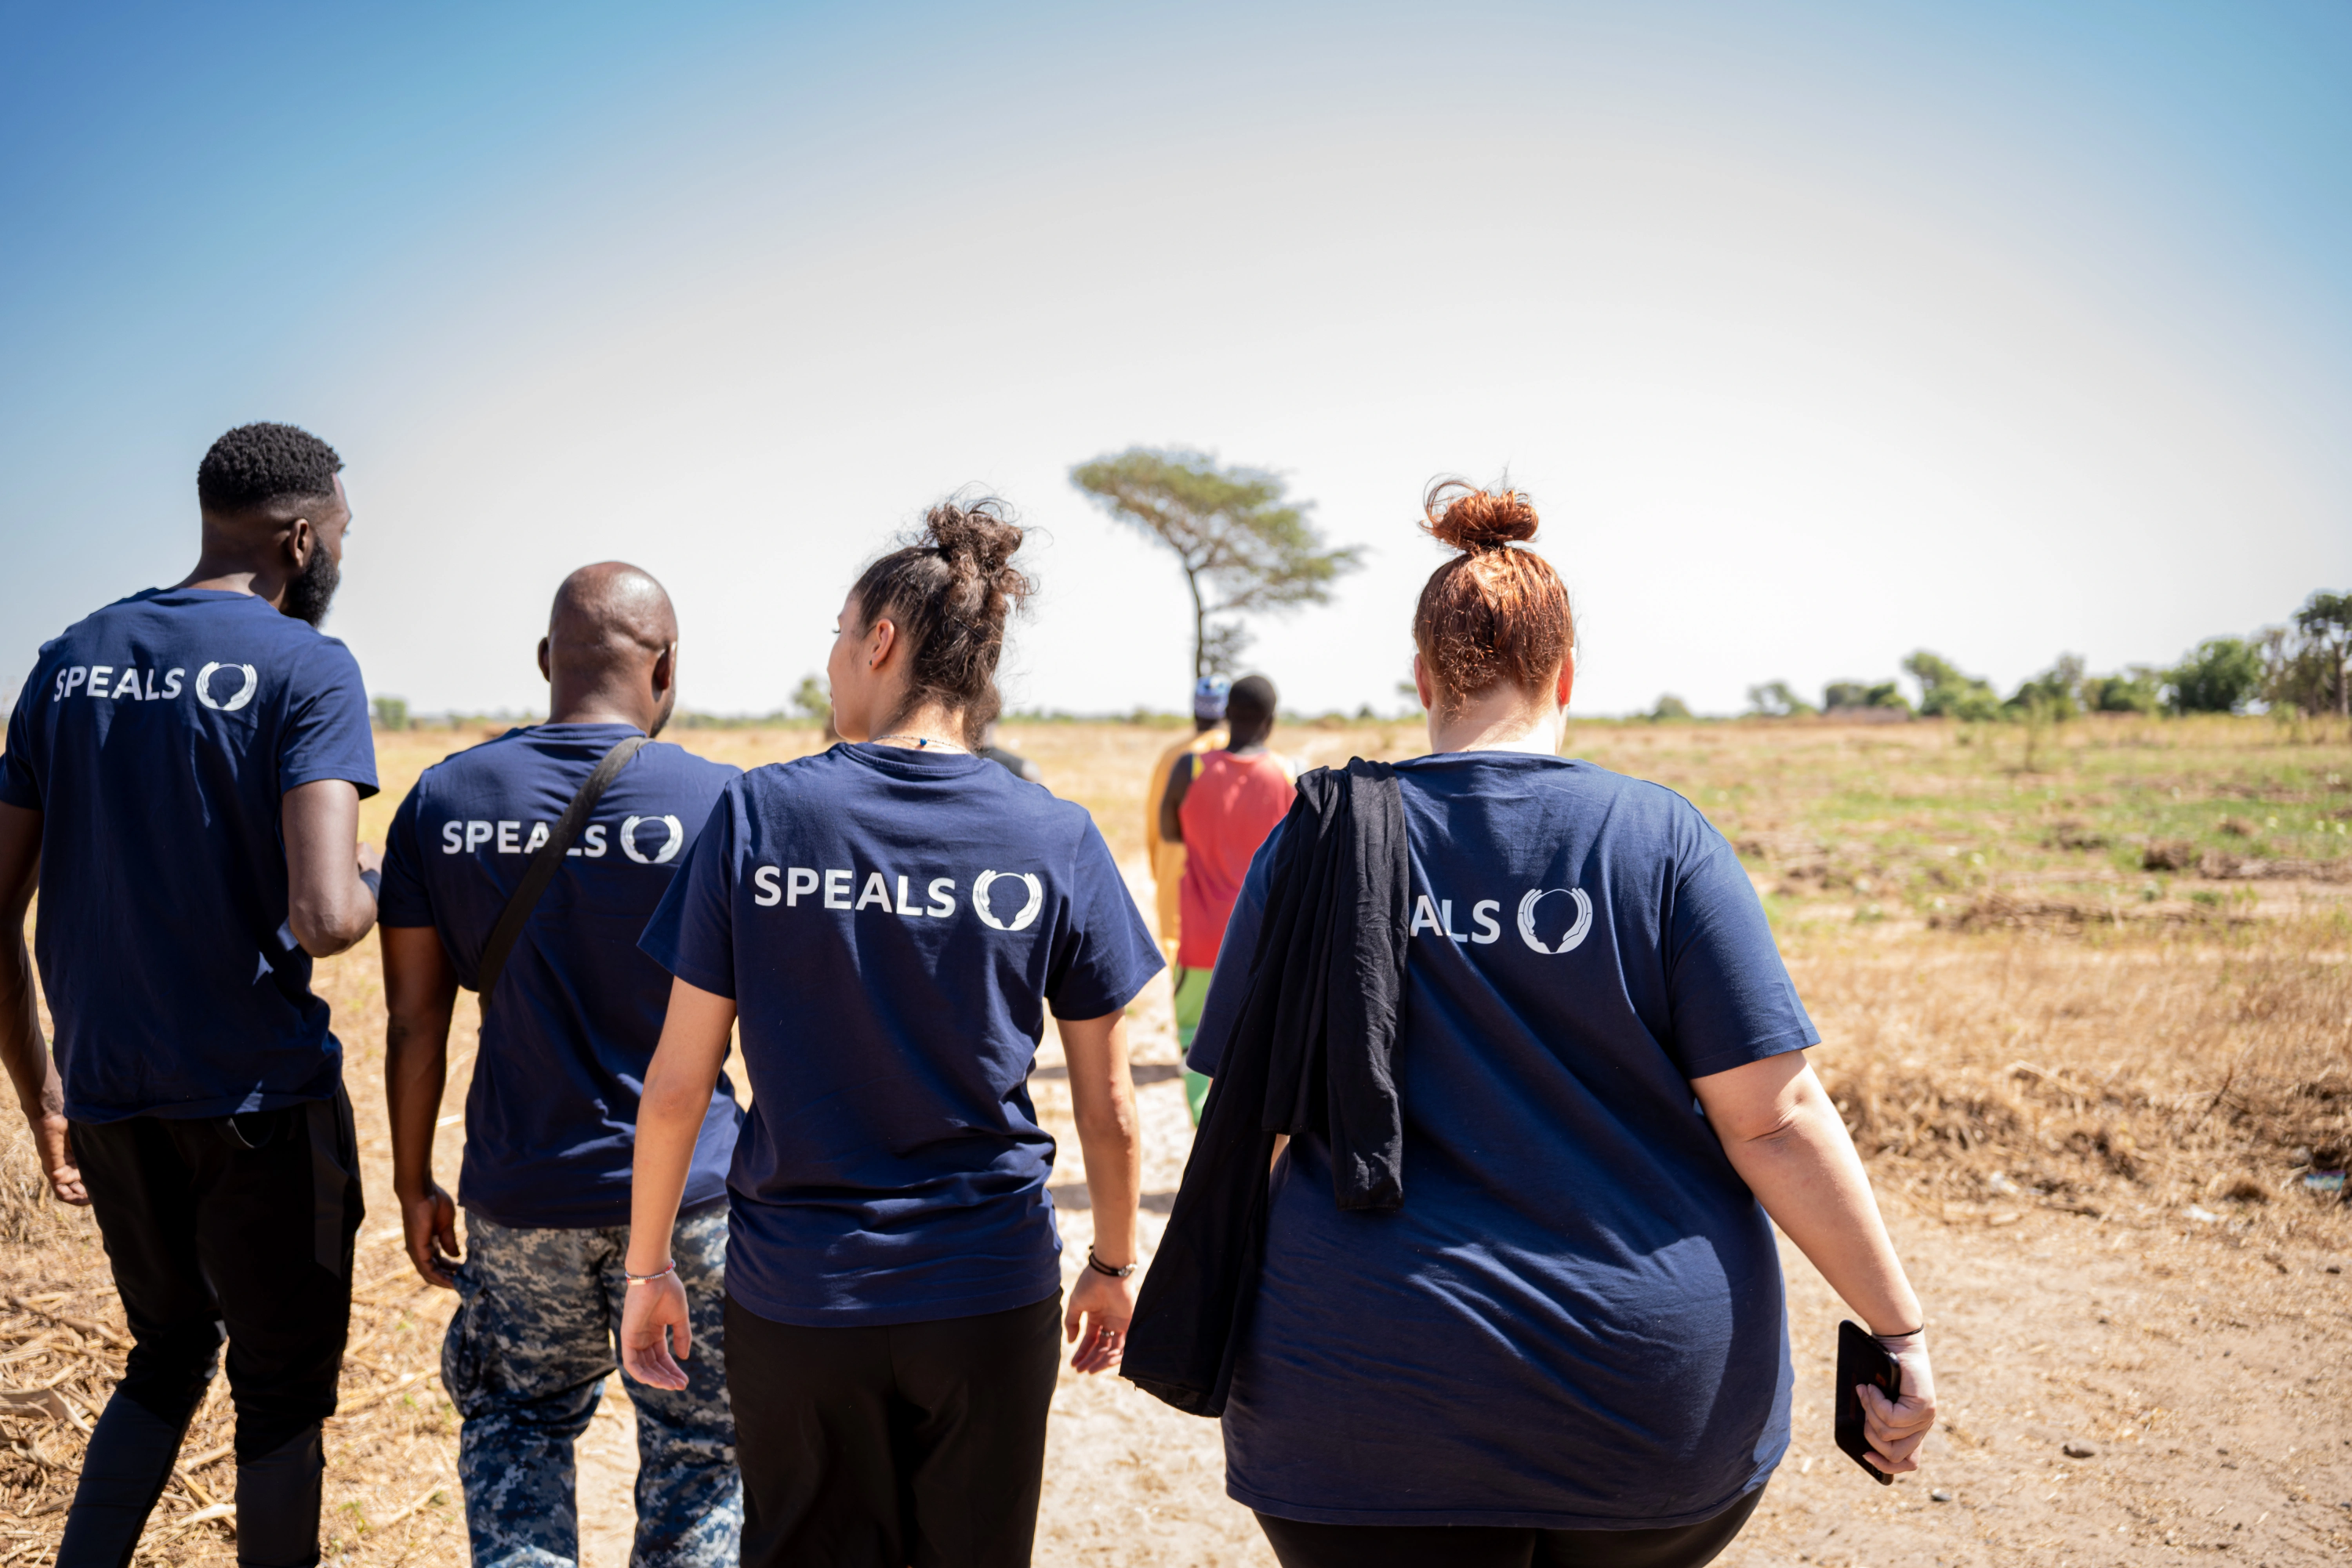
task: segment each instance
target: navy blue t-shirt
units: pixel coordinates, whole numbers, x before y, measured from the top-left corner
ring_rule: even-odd
[[[1486,752],[1443,754],[1398,764],[1412,857],[1412,909],[1400,1051],[1404,1131],[1403,1207],[1389,1214],[1337,1209],[1327,1141],[1296,1140],[1276,1173],[1261,1292],[1223,1419],[1230,1495],[1264,1513],[1314,1522],[1560,1529],[1664,1527],[1711,1517],[1765,1479],[1787,1446],[1790,1388],[1781,1279],[1770,1224],[1705,1121],[1687,1081],[1816,1042],[1756,897],[1733,851],[1694,807],[1675,793],[1576,761]],[[1190,1060],[1213,1074],[1240,1008],[1265,901],[1271,841],[1255,860],[1226,937]]]
[[[1060,1248],[1046,1190],[1055,1143],[1037,1124],[1026,1085],[1048,1005],[1058,1018],[1091,1019],[1119,1012],[1163,963],[1090,816],[982,757],[845,742],[815,756],[758,769],[730,784],[644,938],[644,948],[688,984],[734,1000],[752,1103],[730,1180],[729,1295],[768,1320],[805,1326],[883,1325],[973,1316],[1034,1304],[1058,1289]]]
[[[460,1204],[511,1227],[591,1228],[628,1223],[637,1101],[666,1016],[671,977],[635,945],[721,793],[740,771],[658,742],[646,743],[617,773],[533,911],[482,1010],[480,1044],[468,1094]],[[547,724],[513,731],[426,769],[394,816],[385,858],[379,921],[388,927],[436,927],[463,985],[477,988],[482,950],[537,849],[604,754],[636,729],[613,722]],[[741,1115],[723,1076],[707,1112],[682,1203],[688,1206],[721,1198]]]
[[[186,589],[146,590],[93,613],[45,646],[8,723],[0,801],[44,814],[36,952],[54,1024],[68,1117],[97,1124],[144,1113],[189,1119],[264,1110],[333,1096],[340,1083],[341,1049],[329,1026],[329,1005],[310,991],[312,962],[289,931],[288,867],[278,823],[283,795],[305,783],[348,780],[363,798],[377,792],[373,743],[362,673],[345,645],[247,593]]]

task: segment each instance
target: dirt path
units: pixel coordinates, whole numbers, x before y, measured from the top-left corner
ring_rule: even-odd
[[[1924,1471],[1881,1489],[1830,1444],[1831,1353],[1842,1306],[1801,1254],[1784,1245],[1799,1396],[1793,1446],[1754,1522],[1722,1561],[1728,1565],[2141,1563],[2161,1552],[2231,1553],[2218,1560],[2272,1565],[2343,1563],[2352,1545],[2352,1277],[2340,1272],[2352,1259],[2315,1252],[2266,1255],[2234,1247],[2229,1231],[2171,1215],[2096,1220],[2048,1210],[1910,1213],[1894,1199],[1889,1220],[1930,1310],[1945,1424],[1928,1443]],[[1066,1374],[1056,1397],[1036,1562],[1045,1566],[1272,1563],[1252,1519],[1225,1498],[1216,1425],[1177,1414],[1121,1382]],[[1135,1020],[1139,1092],[1148,1142],[1146,1246],[1156,1240],[1189,1137],[1162,986],[1154,986]],[[1078,1179],[1075,1138],[1050,1037],[1035,1086],[1039,1106],[1068,1157],[1055,1192],[1066,1200]],[[1089,1216],[1064,1201],[1064,1240],[1071,1257],[1084,1256]],[[2063,1452],[2069,1440],[2095,1450],[2080,1460]]]
[[[1921,1216],[1893,1215],[1896,1240],[1929,1307],[1944,1423],[1927,1445],[1924,1471],[1883,1490],[1857,1474],[1828,1441],[1830,1360],[1839,1305],[1810,1265],[1784,1244],[1800,1396],[1792,1455],[1729,1563],[2145,1563],[2160,1549],[2226,1552],[2256,1565],[2342,1563],[2352,1551],[2352,1443],[2344,1416],[2352,1401],[2352,1295],[2341,1258],[2310,1253],[2270,1258],[2230,1248],[2227,1237],[2039,1214],[2002,1228],[1979,1228]]]

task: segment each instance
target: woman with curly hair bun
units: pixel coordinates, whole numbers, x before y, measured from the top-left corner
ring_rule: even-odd
[[[1131,1310],[1140,1158],[1122,1010],[1163,963],[1089,815],[976,753],[1000,706],[994,682],[1007,618],[1032,587],[1011,562],[1024,537],[995,501],[934,507],[919,541],[874,561],[846,595],[827,669],[841,743],[820,754],[752,771],[728,786],[641,943],[676,976],[666,1026],[645,1085],[638,1131],[623,1352],[629,1375],[660,1387],[684,1386],[689,1315],[667,1246],[702,1112],[737,1025],[754,1100],[730,1169],[724,1334],[745,1501],[741,1562],[749,1568],[820,1563],[843,1568],[991,1568],[1029,1562],[1060,1338],[1077,1342],[1072,1365],[1089,1373],[1118,1364]],[[1059,1244],[1046,1187],[1055,1146],[1037,1122],[1025,1084],[1049,1008],[1066,1051],[1097,1239],[1064,1311]]]
[[[1300,780],[1301,802],[1255,858],[1230,926],[1190,1063],[1218,1079],[1143,1305],[1127,1374],[1184,1407],[1223,1415],[1230,1495],[1255,1510],[1285,1568],[1570,1564],[1682,1568],[1712,1561],[1750,1516],[1788,1444],[1792,1385],[1775,1221],[1902,1363],[1901,1400],[1862,1394],[1878,1468],[1908,1472],[1935,1413],[1919,1310],[1843,1126],[1803,1055],[1817,1039],[1736,854],[1694,806],[1674,792],[1557,755],[1575,674],[1573,617],[1558,574],[1530,549],[1538,519],[1524,494],[1444,482],[1424,498],[1424,529],[1452,552],[1422,591],[1412,631],[1433,754],[1386,768],[1361,762]],[[1262,1155],[1290,1133],[1269,1182]]]

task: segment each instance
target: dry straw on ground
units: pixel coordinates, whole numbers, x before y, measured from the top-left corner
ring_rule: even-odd
[[[2290,922],[2234,938],[2129,938],[2095,948],[2016,936],[1980,936],[1948,944],[1799,958],[1795,977],[1832,1042],[1820,1050],[1821,1068],[1878,1182],[1927,1199],[1998,1213],[2029,1202],[2128,1221],[2202,1199],[2221,1204],[2253,1235],[2341,1228],[2346,1210],[2315,1204],[2302,1179],[2314,1171],[2342,1170],[2352,1138],[2352,981],[2340,925],[2331,920]]]

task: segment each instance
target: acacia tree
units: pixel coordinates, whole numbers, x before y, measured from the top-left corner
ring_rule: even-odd
[[[1074,467],[1071,482],[1111,516],[1137,527],[1174,552],[1184,572],[1194,611],[1196,677],[1232,672],[1250,637],[1241,617],[1328,603],[1336,579],[1362,564],[1357,547],[1329,548],[1307,516],[1312,502],[1286,500],[1282,479],[1263,469],[1221,468],[1211,454],[1137,447]]]

